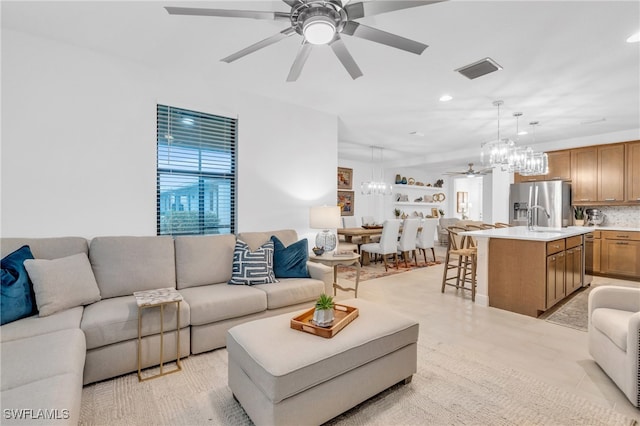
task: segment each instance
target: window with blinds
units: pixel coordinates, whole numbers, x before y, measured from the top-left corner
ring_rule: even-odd
[[[237,120],[219,116],[162,105],[157,105],[157,235],[225,234],[235,233],[235,208],[237,133]]]

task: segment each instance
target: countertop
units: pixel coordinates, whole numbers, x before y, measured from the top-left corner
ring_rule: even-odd
[[[573,226],[559,229],[555,228],[536,227],[534,231],[528,230],[526,226],[516,226],[518,227],[499,228],[475,231],[462,232],[461,235],[469,235],[478,238],[494,238],[511,239],[535,241],[541,241],[546,242],[578,235],[586,234],[593,231],[595,227]],[[605,229],[605,227],[598,227],[600,230]]]

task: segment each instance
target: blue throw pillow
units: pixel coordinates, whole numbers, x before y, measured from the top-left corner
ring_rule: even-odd
[[[246,285],[251,285],[273,283],[278,282],[274,275],[273,268],[273,263],[274,245],[272,241],[268,241],[256,250],[252,252],[247,244],[241,240],[237,240],[234,251],[232,270],[232,276],[227,284]]]
[[[2,325],[37,313],[37,306],[35,302],[35,297],[32,284],[24,266],[24,261],[28,259],[34,259],[33,255],[29,247],[25,245],[19,249],[4,257],[1,261],[1,279],[0,316]]]
[[[277,278],[310,278],[307,266],[308,256],[308,243],[307,239],[303,239],[292,244],[287,247],[275,236],[271,236],[271,240],[274,244],[274,273]]]

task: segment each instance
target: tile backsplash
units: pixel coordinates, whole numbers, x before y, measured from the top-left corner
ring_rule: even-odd
[[[605,216],[605,222],[600,226],[615,226],[636,228],[640,228],[640,205],[636,206],[599,206],[595,208],[600,209]]]

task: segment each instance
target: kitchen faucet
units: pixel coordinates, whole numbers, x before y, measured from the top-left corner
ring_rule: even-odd
[[[527,229],[531,231],[535,230],[534,229],[533,218],[533,210],[536,209],[541,209],[546,215],[549,220],[550,216],[550,215],[546,209],[542,206],[538,205],[534,205],[527,209]]]

